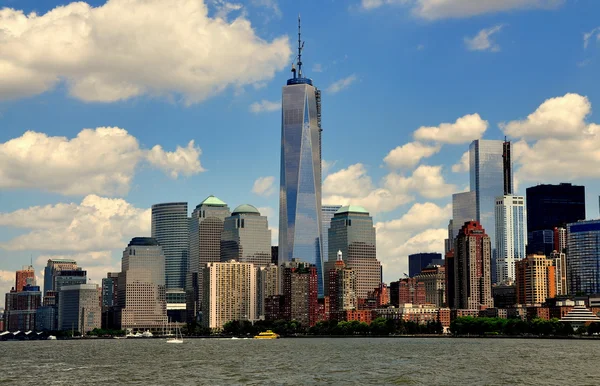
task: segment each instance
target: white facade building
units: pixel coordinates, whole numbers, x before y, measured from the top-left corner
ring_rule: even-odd
[[[504,195],[496,198],[495,215],[495,245],[497,257],[496,276],[496,281],[500,283],[510,280],[515,280],[515,262],[526,257],[525,246],[527,237],[525,214],[525,198],[522,196]]]

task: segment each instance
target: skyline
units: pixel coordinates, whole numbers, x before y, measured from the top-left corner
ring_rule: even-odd
[[[524,195],[525,188],[540,183],[571,182],[586,186],[587,219],[598,218],[597,154],[599,120],[592,110],[600,101],[592,80],[599,65],[600,35],[593,17],[600,8],[594,2],[525,1],[505,9],[480,7],[436,7],[432,1],[420,0],[401,5],[375,0],[353,1],[348,7],[324,3],[318,12],[310,12],[316,1],[298,7],[272,1],[249,1],[237,10],[210,1],[206,16],[200,0],[166,10],[161,2],[132,1],[131,6],[172,16],[218,38],[224,30],[233,35],[230,48],[240,55],[234,59],[188,56],[181,41],[195,36],[193,27],[176,29],[167,18],[152,19],[176,44],[148,41],[148,49],[130,52],[145,71],[133,77],[133,87],[118,88],[133,72],[126,62],[119,63],[115,46],[80,35],[84,51],[69,64],[61,40],[48,38],[44,48],[32,26],[51,28],[65,41],[79,41],[61,29],[73,22],[64,13],[94,16],[81,23],[100,32],[110,27],[102,16],[118,11],[124,2],[116,0],[101,8],[70,5],[50,15],[67,24],[51,24],[47,11],[68,1],[47,1],[42,8],[33,1],[18,2],[26,14],[37,10],[38,17],[9,24],[11,10],[0,13],[0,21],[15,35],[0,41],[0,67],[13,74],[0,82],[0,289],[6,292],[14,280],[14,271],[34,258],[37,275],[49,257],[75,258],[96,282],[108,271],[118,271],[120,255],[132,236],[150,236],[150,209],[152,204],[183,201],[193,208],[212,193],[232,207],[248,202],[268,216],[270,229],[278,229],[278,184],[281,86],[290,76],[297,12],[303,15],[305,74],[323,87],[323,204],[361,204],[373,215],[377,227],[378,257],[384,266],[384,281],[396,280],[407,269],[409,252],[442,252],[452,195],[468,189],[468,174],[461,160],[473,138],[502,139],[506,133],[514,144],[516,194]],[[141,22],[136,31],[115,27],[112,37],[139,36],[149,24]],[[213,84],[186,82],[196,69],[219,81]],[[182,79],[163,72],[182,61]],[[168,49],[174,54],[167,60],[151,53]],[[24,151],[22,146],[37,142],[33,154]],[[97,72],[76,66],[80,63],[94,64]],[[18,7],[14,1],[0,1],[0,7]],[[198,11],[194,20],[186,12],[191,10]],[[104,1],[92,1],[91,6],[101,6]],[[33,54],[26,59],[19,51]]]

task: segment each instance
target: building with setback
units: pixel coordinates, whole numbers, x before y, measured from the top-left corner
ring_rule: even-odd
[[[443,307],[446,305],[445,288],[445,266],[432,264],[423,269],[415,278],[418,282],[422,282],[425,288],[425,303],[430,304],[434,304],[438,307]]]
[[[96,328],[101,328],[101,318],[102,314],[98,292],[98,288],[96,284],[80,284],[65,286],[61,289],[59,296],[58,315],[58,328],[61,330],[72,330],[77,331],[84,335],[88,332]]]
[[[268,227],[268,221],[266,216],[261,216],[260,212],[252,205],[244,204],[235,208],[230,216],[225,218],[221,238],[221,257],[220,261],[224,262],[234,260],[241,262],[251,263],[258,267],[265,267],[271,263],[271,231]]]
[[[323,261],[321,196],[322,192],[321,159],[321,93],[313,84],[312,80],[304,76],[302,69],[302,45],[300,38],[300,19],[299,22],[297,64],[292,66],[293,77],[288,80],[282,91],[282,114],[280,182],[279,231],[279,265],[299,257],[317,268],[319,294],[323,295],[324,280],[323,275]]]
[[[477,309],[489,307],[493,307],[493,300],[491,290],[491,242],[483,227],[476,221],[464,224],[455,240],[454,256],[452,257],[453,263],[453,278],[451,278],[454,297],[453,306],[458,309]]]
[[[438,265],[443,265],[444,263],[441,253],[416,253],[408,256],[409,268],[409,277],[413,277],[417,275],[425,268],[431,264]]]
[[[321,213],[322,229],[322,234],[323,256],[323,261],[324,263],[328,261],[328,230],[330,227],[331,220],[336,212],[343,206],[341,205],[322,205]],[[325,277],[327,274],[325,271]]]
[[[72,271],[77,270],[78,267],[76,261],[68,259],[50,259],[47,261],[47,265],[44,270],[44,279],[43,296],[49,291],[57,291],[54,287],[54,278],[57,272],[64,270],[68,270]]]
[[[368,298],[368,293],[379,287],[381,280],[381,265],[376,256],[376,236],[372,218],[365,208],[358,206],[351,205],[340,208],[335,214],[329,230],[329,261],[335,261],[338,251],[342,252],[343,259],[347,267],[352,269],[355,273],[357,282],[357,297],[363,299]]]

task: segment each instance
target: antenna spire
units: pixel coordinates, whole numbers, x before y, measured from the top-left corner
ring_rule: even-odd
[[[298,18],[298,59],[297,63],[298,67],[298,77],[302,79],[302,64],[301,55],[304,43],[301,40],[301,18],[299,13]]]

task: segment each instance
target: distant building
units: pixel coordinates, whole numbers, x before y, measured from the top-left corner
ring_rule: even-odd
[[[243,263],[232,260],[228,262],[217,262],[207,263],[203,271],[203,302],[204,306],[202,322],[204,326],[213,329],[221,329],[226,322],[237,320],[254,320],[256,316],[256,273],[254,265],[250,263]]]
[[[36,311],[36,331],[53,331],[58,330],[58,306],[47,306],[45,305],[40,307]]]
[[[13,289],[5,295],[5,312],[4,310],[5,329],[12,332],[17,331],[28,331],[35,330],[36,326],[36,311],[41,305],[41,292],[39,286],[26,285],[22,290],[18,292]]]
[[[445,290],[445,267],[438,265],[430,265],[423,269],[415,278],[417,282],[422,282],[425,289],[425,303],[434,304],[438,307],[444,307],[446,303]]]
[[[164,272],[165,266],[165,260],[162,248],[155,239],[146,237],[134,237],[123,252],[122,265],[118,286],[118,300],[120,311],[120,328],[141,331],[148,330],[161,331],[167,322],[165,276]]]
[[[552,230],[556,227],[563,227],[568,223],[573,223],[585,219],[585,187],[581,186],[573,185],[569,183],[563,183],[556,185],[539,185],[532,187],[526,188],[527,204],[527,230],[530,232],[541,230]]]
[[[491,290],[491,276],[490,272],[491,252],[491,242],[483,227],[476,221],[464,224],[456,239],[455,244],[453,262],[454,263],[452,283],[454,290],[454,300],[453,304],[455,308],[464,309],[475,309],[493,307],[493,300]]]
[[[399,305],[401,306],[404,304],[411,304],[420,305],[426,303],[426,293],[425,284],[421,281],[416,278],[406,278],[399,281]]]
[[[495,216],[496,248],[497,261],[496,266],[496,281],[500,283],[510,280],[515,281],[515,262],[525,258],[526,238],[527,233],[525,227],[526,222],[524,209],[525,205],[523,196],[504,195],[496,198]]]
[[[271,263],[271,231],[268,227],[267,216],[261,216],[260,212],[252,205],[244,204],[235,208],[230,216],[225,218],[221,238],[221,262],[226,262],[232,260],[254,264],[255,266],[265,267]]]
[[[498,309],[504,309],[508,308],[513,307],[517,304],[517,300],[516,287],[513,283],[509,284],[505,282],[506,283],[497,284],[492,287],[492,294],[494,302],[494,306]]]
[[[278,246],[271,246],[271,263],[276,265],[280,265],[278,263]]]
[[[568,282],[570,289],[570,294],[584,293],[585,294],[595,294],[600,293],[600,251],[600,220],[591,220],[572,223],[567,225],[567,254],[566,254]]]
[[[322,239],[324,259],[323,263],[329,261],[328,250],[328,231],[330,227],[331,221],[335,214],[343,205],[322,205],[321,211],[322,231]],[[325,276],[328,274],[325,272]]]
[[[528,236],[527,250],[527,254],[543,254],[547,256],[555,249],[554,231],[550,229],[546,230],[528,231],[527,238]]]
[[[566,252],[567,242],[567,231],[565,227],[555,227],[554,230],[554,250],[558,252]]]
[[[340,250],[347,267],[354,270],[357,280],[357,294],[358,298],[366,299],[369,292],[378,287],[381,282],[381,265],[376,256],[376,236],[372,218],[363,207],[350,205],[340,208],[333,217],[329,231],[329,257],[330,263],[336,260],[337,255]]]
[[[114,307],[118,305],[118,281],[119,273],[112,273],[107,273],[107,277],[102,279],[102,305],[103,309],[111,307]]]
[[[409,266],[409,277],[413,277],[417,275],[425,268],[431,264],[440,265],[444,265],[441,253],[416,253],[408,256]]]
[[[466,223],[477,219],[477,197],[476,192],[472,190],[473,191],[457,193],[452,195],[452,219],[451,230],[450,245],[451,243],[450,249],[453,249],[453,243],[463,225]]]
[[[63,270],[68,270],[73,271],[78,269],[76,261],[68,259],[50,259],[47,261],[47,265],[44,270],[44,283],[43,292],[44,296],[48,291],[57,291],[54,285],[54,278],[57,272]]]
[[[257,315],[256,319],[266,319],[266,308],[265,299],[281,294],[279,283],[279,267],[275,264],[269,264],[268,266],[262,267],[257,267],[257,299],[256,303]]]
[[[347,268],[342,258],[341,250],[338,254],[334,267],[327,272],[329,289],[328,288],[329,300],[329,313],[332,318],[336,320],[342,320],[340,312],[344,311],[357,309],[357,284],[356,275],[353,269]]]
[[[281,266],[282,272],[282,291],[284,298],[284,305],[282,315],[285,320],[296,320],[303,326],[312,326],[317,322],[318,304],[318,283],[317,270],[316,266],[302,261],[298,259],[292,259],[292,261],[286,262]]]
[[[58,328],[61,330],[72,330],[77,331],[85,335],[88,332],[101,327],[101,319],[102,313],[101,311],[100,300],[98,296],[98,288],[96,284],[81,284],[77,285],[64,286],[59,293],[58,320]]]
[[[35,271],[32,265],[27,266],[23,266],[22,270],[16,271],[16,275],[15,288],[17,292],[22,291],[26,285],[30,285],[34,286],[36,285],[35,280]]]
[[[452,249],[445,253],[445,283],[446,301],[447,307],[451,309],[455,309],[456,307],[454,303],[455,299],[455,271],[454,248],[454,242],[452,248]]]
[[[544,303],[548,298],[554,298],[556,295],[556,272],[552,260],[543,255],[528,255],[527,258],[516,263],[516,282],[517,304],[531,305]]]
[[[556,295],[559,296],[563,295],[567,295],[569,290],[567,278],[567,264],[566,253],[554,251],[549,255],[549,259],[552,260],[553,265],[555,268],[555,281]]]

